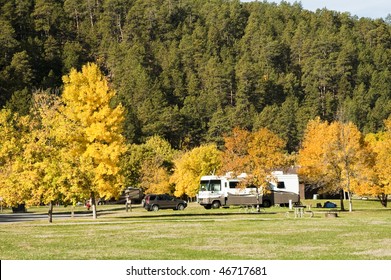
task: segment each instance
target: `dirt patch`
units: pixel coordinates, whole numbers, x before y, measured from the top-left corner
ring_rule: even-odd
[[[353,253],[354,255],[367,256],[372,256],[377,259],[378,258],[391,257],[391,249],[385,248],[380,248],[382,249],[367,250],[360,252]]]

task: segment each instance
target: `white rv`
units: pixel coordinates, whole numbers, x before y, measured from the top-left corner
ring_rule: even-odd
[[[207,209],[218,208],[221,206],[228,207],[231,205],[249,205],[267,207],[276,204],[288,204],[290,200],[294,203],[299,203],[299,182],[297,174],[285,174],[280,171],[273,172],[268,180],[269,184],[267,191],[262,188],[258,188],[254,186],[246,186],[246,188],[242,188],[238,187],[239,182],[243,180],[246,175],[244,174],[233,179],[228,172],[228,175],[222,176],[210,175],[201,177],[199,193],[198,194],[198,202]]]

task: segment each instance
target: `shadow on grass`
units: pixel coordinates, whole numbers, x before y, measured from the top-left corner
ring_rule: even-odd
[[[277,212],[253,212],[249,213],[241,212],[222,212],[194,213],[189,213],[183,212],[187,210],[185,210],[180,212],[176,211],[172,213],[163,213],[164,209],[161,214],[157,214],[153,212],[147,212],[146,214],[131,216],[122,216],[117,218],[122,219],[138,219],[143,218],[147,219],[164,218],[169,218],[190,217],[214,217],[229,216],[233,216],[254,215],[277,214]],[[169,211],[171,210],[166,210]]]
[[[56,211],[56,208],[53,209],[53,215],[64,215],[64,216],[73,214],[72,213],[76,214],[92,214],[92,210],[82,209],[74,210],[73,212],[70,207],[69,210],[63,210],[67,207],[63,208],[59,211]],[[98,214],[102,213],[121,212],[122,210],[124,213],[126,209],[125,206],[120,206],[113,208],[99,209],[98,205],[97,212]],[[36,214],[47,214],[47,213],[49,209],[48,207],[46,212],[41,210],[39,211],[28,210],[28,211],[23,213]],[[142,206],[140,205],[135,205],[137,206],[132,206],[132,209],[142,208]]]

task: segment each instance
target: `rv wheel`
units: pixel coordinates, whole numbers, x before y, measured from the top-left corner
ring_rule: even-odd
[[[216,209],[220,208],[221,205],[219,201],[214,201],[212,204],[212,208],[215,209]]]
[[[262,204],[263,206],[263,207],[267,208],[271,207],[271,202],[268,200],[264,200]]]

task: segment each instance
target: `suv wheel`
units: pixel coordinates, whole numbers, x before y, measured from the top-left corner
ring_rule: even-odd
[[[182,211],[185,209],[184,205],[183,204],[179,204],[177,207],[177,210]]]
[[[153,205],[151,209],[153,209],[151,210],[155,212],[159,210],[159,206],[155,204],[156,205]]]

